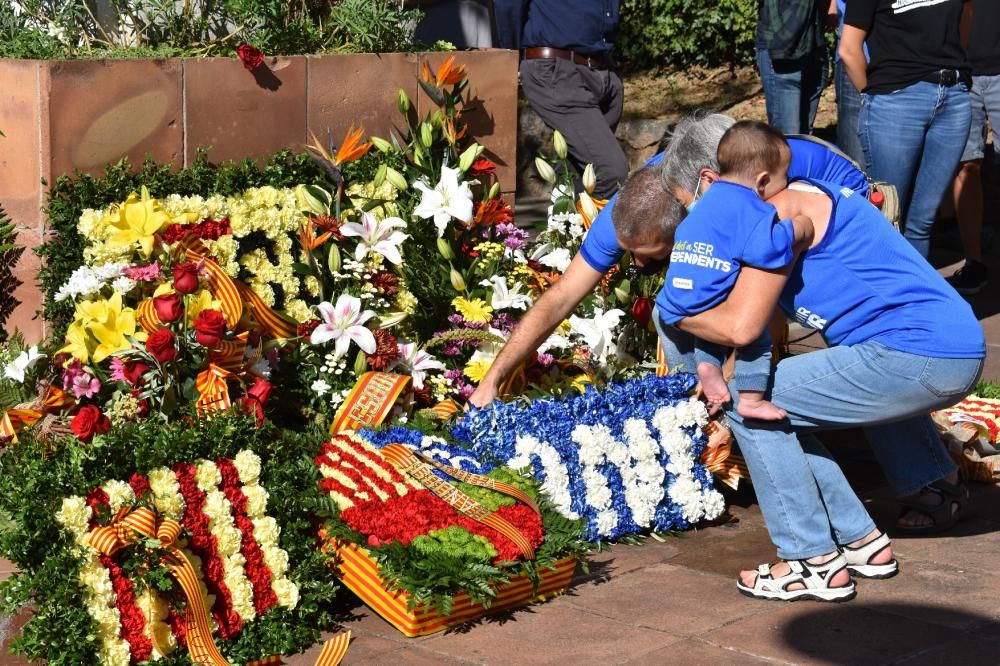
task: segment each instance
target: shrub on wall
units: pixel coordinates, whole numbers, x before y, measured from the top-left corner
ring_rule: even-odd
[[[757,0],[718,0],[710,3],[703,0],[624,0],[621,4],[621,21],[618,39],[618,55],[626,69],[633,71],[656,68],[681,68],[693,65],[714,66],[722,64],[739,64],[752,62],[757,12]]]

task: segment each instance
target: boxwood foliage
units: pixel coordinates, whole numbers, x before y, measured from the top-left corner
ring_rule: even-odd
[[[49,191],[45,211],[50,236],[34,251],[44,260],[39,276],[40,285],[44,293],[42,316],[50,323],[53,337],[60,341],[73,315],[74,306],[71,301],[55,302],[54,297],[58,289],[83,262],[83,241],[77,231],[77,221],[85,208],[99,209],[124,200],[132,192],[138,192],[144,184],[155,198],[171,194],[208,196],[212,194],[231,195],[252,187],[264,186],[287,187],[302,183],[325,183],[323,171],[305,154],[294,155],[287,151],[280,152],[260,164],[250,159],[216,164],[209,161],[206,150],[200,150],[191,166],[180,169],[147,158],[136,171],[126,158],[106,168],[100,177],[81,172],[59,177]]]
[[[624,0],[621,4],[621,21],[617,44],[617,53],[624,66],[631,71],[660,68],[678,69],[696,65],[709,66],[746,64],[752,62],[757,14],[757,0],[716,0],[710,3],[703,0]]]
[[[0,459],[0,553],[15,563],[20,571],[0,584],[0,613],[13,615],[29,603],[34,613],[10,647],[32,659],[45,659],[48,664],[97,664],[96,624],[85,611],[83,591],[77,579],[81,563],[73,554],[69,535],[54,519],[65,497],[85,494],[111,479],[128,480],[132,473],[202,459],[230,458],[243,449],[252,449],[262,460],[261,484],[269,493],[267,513],[281,526],[280,546],[289,553],[289,577],[300,589],[299,603],[292,611],[276,607],[246,626],[234,639],[218,643],[224,655],[239,664],[268,655],[298,653],[319,640],[322,631],[329,630],[343,620],[332,603],[338,586],[326,556],[316,548],[318,528],[314,515],[328,504],[317,487],[317,471],[309,453],[322,439],[322,433],[283,432],[267,426],[259,428],[245,416],[222,414],[210,420],[184,419],[166,426],[155,419],[122,425],[84,445],[72,437],[39,441],[30,429],[21,433],[18,444],[5,450]],[[169,666],[191,663],[186,650],[180,648],[159,663]]]

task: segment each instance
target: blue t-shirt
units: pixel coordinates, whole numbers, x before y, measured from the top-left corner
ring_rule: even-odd
[[[983,331],[971,308],[863,196],[837,183],[805,179],[831,196],[833,208],[828,229],[819,244],[806,252],[796,264],[778,302],[785,313],[805,326],[819,330],[829,345],[849,345],[873,339],[899,351],[927,356],[950,358],[982,358],[985,354],[985,341]]]
[[[791,152],[791,161],[788,174],[789,181],[799,178],[812,178],[837,183],[867,195],[868,185],[865,176],[846,159],[816,142],[803,139],[789,138],[788,142]],[[620,262],[624,252],[618,244],[612,221],[612,213],[617,197],[616,193],[599,214],[585,237],[580,252],[587,263],[598,272],[605,273]],[[645,166],[659,163],[664,157],[664,153],[659,153],[649,160]]]
[[[790,220],[778,221],[776,207],[764,201],[750,188],[730,182],[716,181],[705,193],[677,229],[664,286],[657,296],[656,305],[665,323],[670,324],[712,308],[725,300],[738,276],[741,266],[748,265],[764,269],[778,269],[789,265],[793,259],[794,231]]]

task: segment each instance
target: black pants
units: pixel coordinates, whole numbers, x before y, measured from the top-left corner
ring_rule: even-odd
[[[597,186],[594,194],[599,198],[609,198],[628,177],[628,161],[614,134],[623,110],[623,85],[619,76],[611,70],[594,69],[562,59],[532,59],[522,61],[520,71],[522,89],[532,107],[547,125],[561,132],[568,142],[570,161],[580,174],[587,163],[593,164],[597,177]]]

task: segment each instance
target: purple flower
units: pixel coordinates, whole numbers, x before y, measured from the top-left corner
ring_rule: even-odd
[[[516,320],[510,313],[502,312],[495,315],[490,325],[506,334],[512,331],[516,323]]]
[[[538,353],[537,356],[537,362],[543,367],[547,368],[553,364],[555,360],[554,356],[550,354],[546,353]]]
[[[459,326],[463,324],[464,318],[459,313],[455,313],[448,316],[448,321],[455,326]]]
[[[450,381],[454,382],[460,380],[462,376],[462,371],[458,369],[452,369],[454,370],[449,370],[444,373],[444,377]]]
[[[457,356],[461,354],[461,344],[454,342],[450,342],[444,347],[442,351],[442,355],[449,357],[453,357]]]
[[[467,400],[475,390],[474,386],[467,384],[462,384],[461,388],[458,390],[458,394],[461,399]]]

